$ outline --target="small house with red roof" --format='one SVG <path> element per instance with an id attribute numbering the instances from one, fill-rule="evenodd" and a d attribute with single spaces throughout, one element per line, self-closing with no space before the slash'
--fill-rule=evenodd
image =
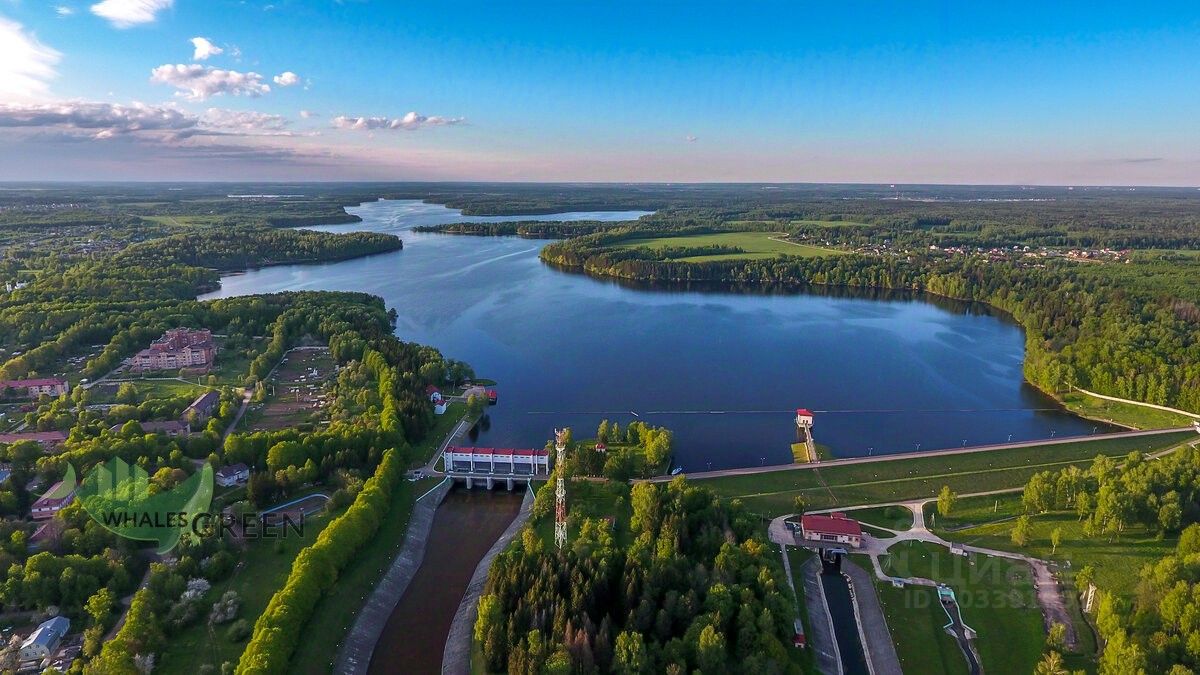
<path id="1" fill-rule="evenodd" d="M 853 548 L 860 548 L 862 541 L 862 530 L 860 524 L 855 520 L 849 518 L 843 513 L 833 513 L 828 515 L 806 514 L 801 517 L 801 531 L 803 539 L 823 544 L 838 545 L 844 545 Z"/>
<path id="2" fill-rule="evenodd" d="M 439 402 L 443 400 L 443 396 L 440 391 L 439 388 L 431 384 L 426 387 L 425 392 L 429 399 L 431 401 L 435 403 Z"/>

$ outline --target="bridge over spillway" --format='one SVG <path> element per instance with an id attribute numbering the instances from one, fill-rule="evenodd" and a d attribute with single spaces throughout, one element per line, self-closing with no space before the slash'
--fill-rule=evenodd
<path id="1" fill-rule="evenodd" d="M 443 453 L 444 475 L 456 481 L 463 481 L 468 488 L 481 484 L 491 489 L 501 482 L 511 491 L 518 484 L 527 484 L 535 480 L 547 480 L 550 474 L 549 452 L 544 449 L 511 449 L 468 447 L 447 447 Z"/>

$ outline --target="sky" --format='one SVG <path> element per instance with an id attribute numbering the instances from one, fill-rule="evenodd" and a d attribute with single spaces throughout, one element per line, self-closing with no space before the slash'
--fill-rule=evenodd
<path id="1" fill-rule="evenodd" d="M 1200 5 L 1194 2 L 785 2 L 459 2 L 449 3 L 370 0 L 0 0 L 0 180 L 419 180 L 731 182 L 817 182 L 1200 186 Z"/>

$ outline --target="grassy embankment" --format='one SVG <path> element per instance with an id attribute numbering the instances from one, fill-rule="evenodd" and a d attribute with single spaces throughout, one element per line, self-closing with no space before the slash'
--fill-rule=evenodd
<path id="1" fill-rule="evenodd" d="M 1185 427 L 1193 422 L 1194 418 L 1166 411 L 1140 406 L 1106 400 L 1075 391 L 1061 395 L 1062 402 L 1070 411 L 1085 418 L 1109 422 L 1122 426 L 1139 429 L 1147 429 Z"/>
<path id="2" fill-rule="evenodd" d="M 1030 568 L 1022 562 L 977 555 L 968 558 L 952 555 L 944 547 L 920 542 L 903 542 L 893 547 L 882 561 L 885 572 L 897 576 L 912 576 L 932 579 L 954 588 L 966 624 L 978 632 L 976 644 L 985 673 L 1030 673 L 1041 656 L 1045 640 L 1042 616 L 1036 600 Z M 906 672 L 937 673 L 965 672 L 965 660 L 956 643 L 942 629 L 947 620 L 932 589 L 910 587 L 895 589 L 888 585 L 881 593 L 881 599 Z"/>
<path id="3" fill-rule="evenodd" d="M 1072 463 L 1084 468 L 1098 455 L 1123 456 L 1132 451 L 1155 452 L 1195 438 L 1196 433 L 1189 431 L 1145 437 L 1106 438 L 955 455 L 943 455 L 845 465 L 827 465 L 811 469 L 790 469 L 773 472 L 695 480 L 698 484 L 710 488 L 723 498 L 742 500 L 753 511 L 771 517 L 792 513 L 794 496 L 803 495 L 809 509 L 881 503 L 921 498 L 934 498 L 944 484 L 960 494 L 1022 487 L 1035 472 L 1060 469 Z"/>
<path id="4" fill-rule="evenodd" d="M 292 660 L 292 672 L 317 674 L 330 672 L 343 638 L 350 629 L 364 602 L 383 576 L 402 546 L 406 535 L 415 500 L 438 484 L 439 479 L 430 478 L 414 482 L 402 481 L 395 488 L 387 518 L 382 521 L 374 538 L 339 575 L 336 586 L 320 600 L 309 622 L 305 625 L 299 646 Z"/>
<path id="5" fill-rule="evenodd" d="M 621 243 L 621 248 L 634 248 L 639 247 L 660 248 L 720 246 L 740 248 L 743 252 L 711 255 L 689 256 L 675 259 L 682 262 L 703 262 L 723 260 L 749 260 L 771 258 L 781 254 L 785 255 L 805 257 L 817 257 L 841 255 L 842 251 L 805 244 L 795 243 L 783 239 L 784 234 L 765 232 L 724 232 L 719 233 L 664 237 L 638 238 L 627 240 Z"/>

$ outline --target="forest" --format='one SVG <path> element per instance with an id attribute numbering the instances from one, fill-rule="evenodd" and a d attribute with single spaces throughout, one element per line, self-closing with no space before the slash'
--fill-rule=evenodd
<path id="1" fill-rule="evenodd" d="M 474 632 L 489 671 L 518 674 L 611 672 L 620 673 L 799 673 L 790 645 L 796 608 L 775 555 L 758 533 L 760 524 L 737 503 L 722 504 L 709 490 L 691 485 L 681 477 L 664 486 L 638 482 L 629 490 L 630 522 L 585 520 L 566 551 L 551 550 L 536 532 L 536 521 L 491 565 Z M 552 480 L 542 490 L 553 490 Z"/>

